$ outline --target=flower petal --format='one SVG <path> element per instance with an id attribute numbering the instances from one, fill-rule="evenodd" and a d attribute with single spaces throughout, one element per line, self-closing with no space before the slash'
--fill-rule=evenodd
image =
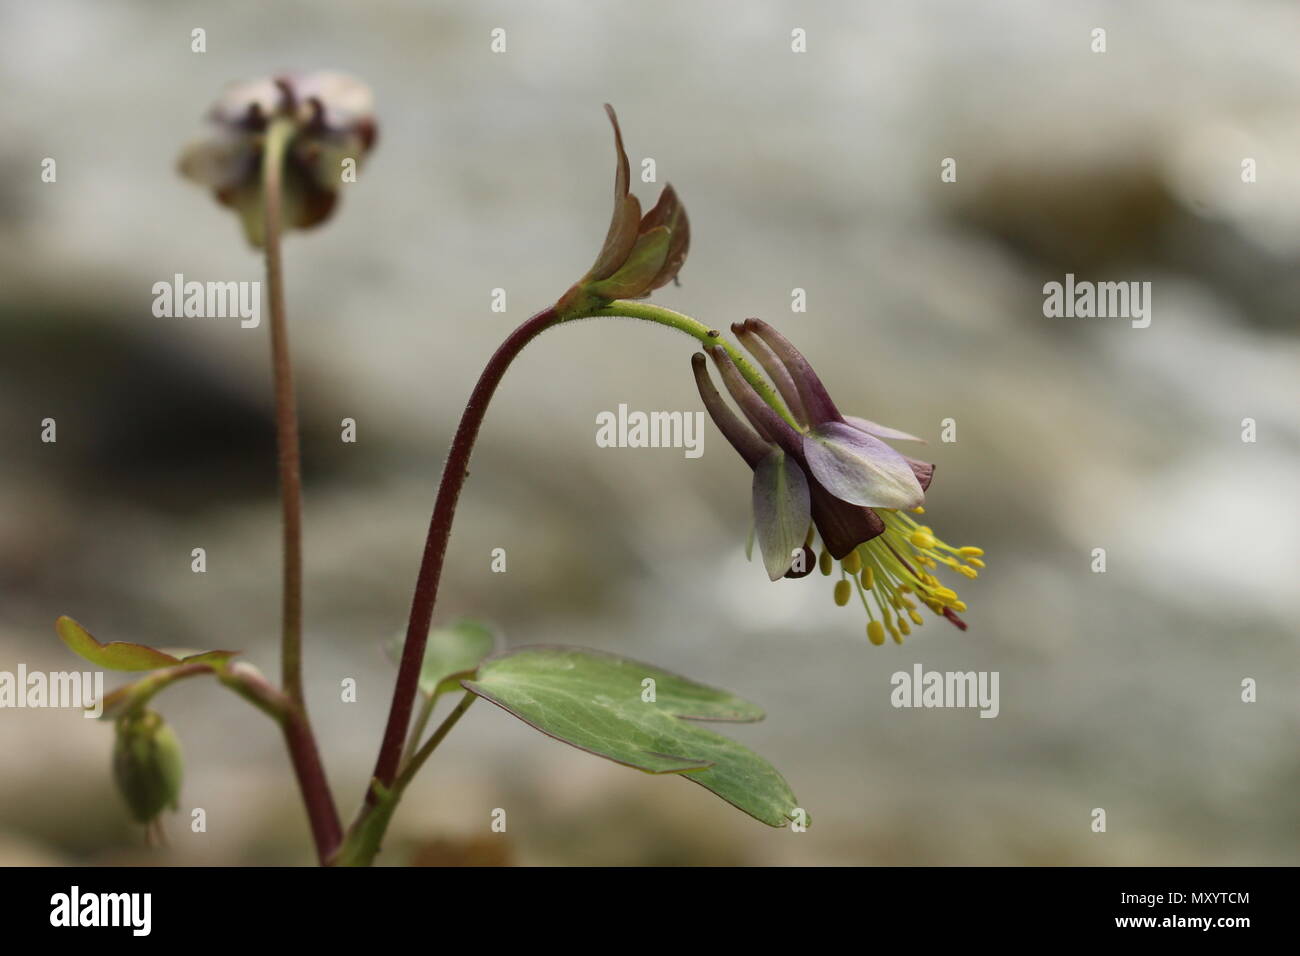
<path id="1" fill-rule="evenodd" d="M 244 123 L 250 115 L 268 116 L 276 111 L 283 98 L 282 90 L 273 77 L 264 77 L 253 80 L 238 82 L 227 86 L 219 99 L 213 106 L 209 115 L 211 119 L 220 124 L 237 126 Z"/>
<path id="2" fill-rule="evenodd" d="M 883 533 L 885 529 L 883 521 L 871 509 L 849 504 L 835 497 L 814 480 L 810 488 L 811 510 L 818 532 L 832 557 L 837 560 L 841 560 L 858 546 Z"/>
<path id="3" fill-rule="evenodd" d="M 778 444 L 788 453 L 798 457 L 802 455 L 800 435 L 772 409 L 742 375 L 730 356 L 722 346 L 715 346 L 706 350 L 713 359 L 731 396 L 750 422 L 764 439 Z"/>
<path id="4" fill-rule="evenodd" d="M 862 418 L 853 416 L 844 416 L 843 420 L 854 427 L 880 438 L 885 439 L 914 441 L 926 444 L 926 440 L 912 434 Z"/>
<path id="5" fill-rule="evenodd" d="M 758 464 L 754 471 L 753 484 L 753 510 L 756 535 L 765 567 L 772 581 L 779 580 L 789 570 L 807 535 L 811 514 L 808 482 L 802 470 L 794 460 L 778 448 L 774 448 Z"/>
<path id="6" fill-rule="evenodd" d="M 731 329 L 741 343 L 759 363 L 772 380 L 791 413 L 800 424 L 805 425 L 809 423 L 799 392 L 788 370 L 768 345 L 743 323 L 733 323 Z"/>
<path id="7" fill-rule="evenodd" d="M 739 418 L 727 405 L 713 384 L 707 369 L 707 358 L 701 353 L 695 353 L 692 357 L 692 368 L 700 396 L 710 416 L 723 435 L 751 468 L 755 468 L 760 460 L 767 455 L 770 447 L 753 429 Z"/>
<path id="8" fill-rule="evenodd" d="M 251 176 L 256 176 L 259 166 L 261 148 L 253 136 L 218 129 L 207 138 L 193 141 L 184 148 L 178 164 L 180 174 L 194 183 L 216 189 L 228 188 Z"/>
<path id="9" fill-rule="evenodd" d="M 905 456 L 903 456 L 905 460 L 911 468 L 923 491 L 927 491 L 932 481 L 933 473 L 935 468 L 934 464 L 925 462 Z"/>
<path id="10" fill-rule="evenodd" d="M 334 71 L 317 71 L 288 77 L 296 98 L 303 103 L 315 101 L 319 108 L 321 123 L 331 132 L 358 129 L 364 130 L 367 137 L 373 137 L 373 119 L 375 108 L 373 93 L 367 85 L 351 75 Z"/>
<path id="11" fill-rule="evenodd" d="M 821 423 L 803 436 L 803 453 L 812 474 L 832 494 L 842 500 L 865 507 L 914 508 L 923 502 L 924 494 L 916 476 L 903 456 L 879 440 L 852 426 L 836 421 Z"/>
<path id="12" fill-rule="evenodd" d="M 830 421 L 843 421 L 842 417 L 822 382 L 805 358 L 787 339 L 768 324 L 757 318 L 746 319 L 744 326 L 755 333 L 766 343 L 785 366 L 798 389 L 809 423 L 813 424 Z"/>

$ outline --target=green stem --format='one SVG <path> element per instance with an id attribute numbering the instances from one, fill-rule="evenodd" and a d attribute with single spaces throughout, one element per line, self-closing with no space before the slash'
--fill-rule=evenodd
<path id="1" fill-rule="evenodd" d="M 173 683 L 186 678 L 203 674 L 215 673 L 217 669 L 211 665 L 203 663 L 187 663 L 161 669 L 117 689 L 103 698 L 102 702 L 103 712 L 101 716 L 109 716 L 144 707 L 155 695 Z"/>
<path id="2" fill-rule="evenodd" d="M 400 766 L 404 768 L 410 761 L 428 724 L 437 701 L 437 694 L 426 697 L 407 741 Z"/>
<path id="3" fill-rule="evenodd" d="M 767 403 L 798 432 L 803 430 L 774 390 L 739 350 L 730 343 L 720 338 L 721 332 L 683 314 L 642 301 L 614 300 L 604 307 L 593 311 L 564 317 L 561 322 L 590 317 L 628 317 L 654 322 L 680 331 L 698 340 L 707 347 L 721 346 L 736 365 L 743 376 Z"/>
<path id="4" fill-rule="evenodd" d="M 389 823 L 404 792 L 425 762 L 473 703 L 475 695 L 467 691 L 454 710 L 446 717 L 426 743 L 408 760 L 391 788 L 385 787 L 377 780 L 372 780 L 371 797 L 345 837 L 336 854 L 329 862 L 334 866 L 370 866 L 380 851 Z"/>
<path id="5" fill-rule="evenodd" d="M 411 758 L 395 782 L 394 789 L 394 800 L 399 799 L 402 793 L 429 757 L 469 708 L 477 696 L 467 691 L 455 708 L 444 720 L 426 742 Z"/>

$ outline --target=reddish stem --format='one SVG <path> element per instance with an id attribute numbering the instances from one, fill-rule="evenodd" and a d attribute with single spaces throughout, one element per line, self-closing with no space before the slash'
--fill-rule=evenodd
<path id="1" fill-rule="evenodd" d="M 342 827 L 313 734 L 304 714 L 296 705 L 291 704 L 282 722 L 282 729 L 308 816 L 318 859 L 321 865 L 327 865 L 343 839 Z"/>
<path id="2" fill-rule="evenodd" d="M 342 828 L 307 715 L 302 679 L 302 589 L 301 474 L 298 423 L 289 347 L 281 249 L 283 173 L 284 153 L 294 128 L 291 120 L 282 116 L 271 123 L 263 146 L 264 240 L 271 311 L 270 333 L 275 401 L 279 481 L 282 506 L 283 590 L 282 617 L 282 668 L 284 691 L 290 704 L 280 721 L 310 822 L 318 857 L 323 864 L 334 854 L 342 839 Z"/>
<path id="3" fill-rule="evenodd" d="M 489 402 L 511 362 L 532 339 L 559 320 L 559 315 L 553 306 L 536 314 L 519 326 L 497 349 L 482 372 L 467 403 L 448 454 L 431 519 L 410 613 L 408 627 L 386 729 L 373 776 L 384 788 L 390 788 L 398 773 L 400 760 L 418 689 L 418 682 L 447 548 L 458 500 L 468 474 L 468 463 Z M 367 805 L 373 805 L 378 799 L 372 786 L 367 793 Z"/>

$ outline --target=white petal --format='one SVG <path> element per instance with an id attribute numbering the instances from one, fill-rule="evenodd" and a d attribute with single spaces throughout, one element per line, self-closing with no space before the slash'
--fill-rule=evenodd
<path id="1" fill-rule="evenodd" d="M 827 422 L 815 427 L 803 436 L 803 450 L 811 473 L 830 493 L 841 500 L 866 507 L 913 508 L 923 503 L 924 494 L 911 467 L 903 456 L 879 440 L 853 426 L 839 422 Z"/>
<path id="2" fill-rule="evenodd" d="M 790 568 L 797 553 L 803 546 L 810 523 L 810 500 L 807 479 L 798 464 L 779 449 L 774 448 L 755 468 L 753 482 L 753 509 L 756 536 L 766 569 L 772 581 L 779 580 Z"/>

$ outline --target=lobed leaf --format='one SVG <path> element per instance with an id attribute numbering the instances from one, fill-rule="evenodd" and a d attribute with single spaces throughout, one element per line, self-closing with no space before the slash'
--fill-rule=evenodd
<path id="1" fill-rule="evenodd" d="M 548 735 L 583 750 L 649 773 L 679 773 L 764 823 L 778 827 L 795 818 L 796 799 L 785 780 L 768 762 L 742 745 L 700 726 L 699 721 L 753 722 L 762 719 L 764 713 L 753 704 L 730 693 L 698 683 L 638 661 L 583 648 L 552 646 L 527 646 L 484 659 L 474 677 L 461 682 L 466 689 L 491 702 Z M 654 680 L 654 700 L 645 699 L 646 679 Z"/>

